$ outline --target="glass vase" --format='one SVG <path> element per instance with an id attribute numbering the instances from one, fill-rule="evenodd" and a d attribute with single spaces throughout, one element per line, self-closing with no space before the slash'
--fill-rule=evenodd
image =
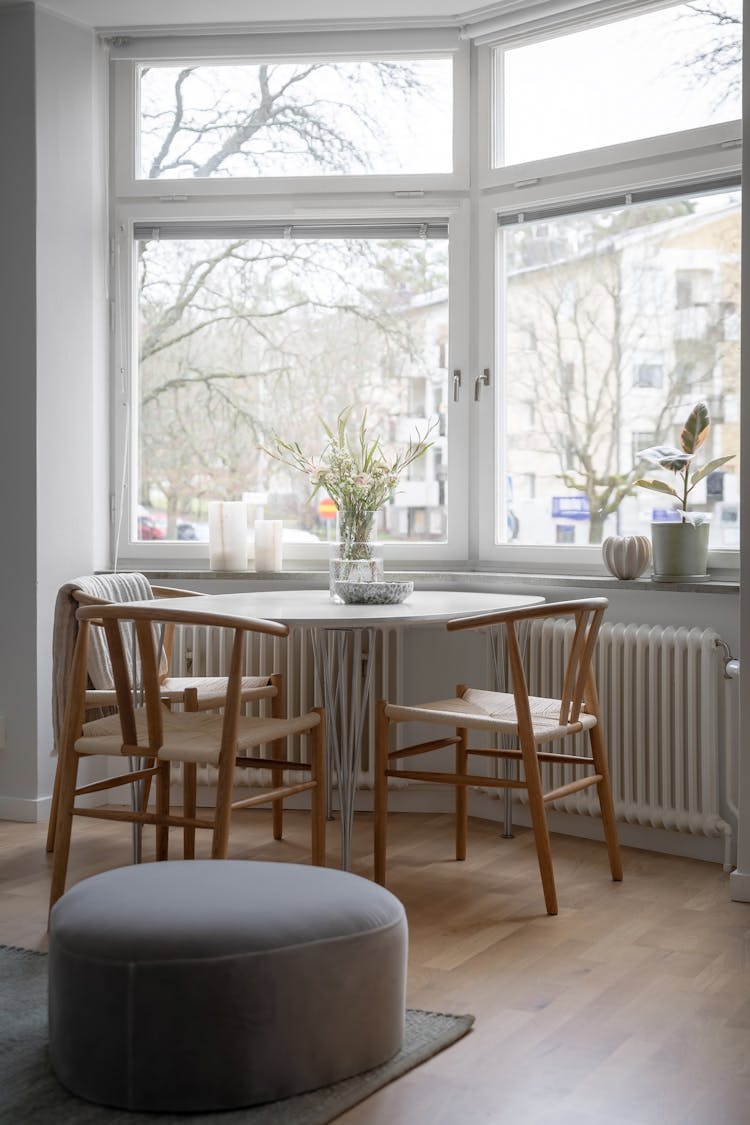
<path id="1" fill-rule="evenodd" d="M 336 515 L 336 538 L 332 546 L 329 568 L 329 590 L 332 601 L 340 603 L 344 600 L 336 593 L 336 583 L 341 582 L 361 583 L 382 582 L 384 574 L 382 547 L 377 538 L 379 511 L 364 511 L 357 509 L 342 509 Z"/>

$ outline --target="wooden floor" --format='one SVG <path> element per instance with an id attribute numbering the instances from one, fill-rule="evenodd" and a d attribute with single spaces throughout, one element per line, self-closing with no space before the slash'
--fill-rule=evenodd
<path id="1" fill-rule="evenodd" d="M 560 836 L 552 837 L 561 913 L 553 919 L 545 914 L 530 833 L 519 827 L 513 840 L 501 840 L 497 826 L 471 821 L 468 860 L 460 865 L 451 859 L 451 821 L 443 815 L 393 814 L 388 887 L 405 903 L 410 927 L 409 1007 L 475 1014 L 475 1029 L 466 1038 L 340 1117 L 341 1125 L 473 1125 L 486 1122 L 561 1125 L 748 1125 L 750 1121 L 750 905 L 730 902 L 727 878 L 718 866 L 625 848 L 625 882 L 611 883 L 603 844 Z M 44 949 L 50 860 L 44 851 L 45 826 L 0 822 L 0 943 Z M 287 839 L 277 844 L 270 839 L 270 814 L 256 810 L 234 816 L 231 857 L 308 862 L 308 815 L 287 813 Z M 130 860 L 128 826 L 81 821 L 75 825 L 70 882 Z M 355 827 L 355 871 L 371 875 L 371 818 L 359 814 Z M 330 825 L 329 864 L 335 864 L 337 826 Z"/>

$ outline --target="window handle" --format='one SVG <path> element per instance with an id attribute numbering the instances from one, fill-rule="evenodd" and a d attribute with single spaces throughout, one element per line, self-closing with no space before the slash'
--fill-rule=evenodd
<path id="1" fill-rule="evenodd" d="M 482 385 L 486 386 L 490 385 L 490 368 L 485 368 L 482 375 L 476 377 L 474 384 L 474 399 L 477 403 L 480 399 L 481 389 Z"/>
<path id="2" fill-rule="evenodd" d="M 461 369 L 454 369 L 453 374 L 453 401 L 458 403 L 460 394 L 460 389 L 462 381 Z"/>

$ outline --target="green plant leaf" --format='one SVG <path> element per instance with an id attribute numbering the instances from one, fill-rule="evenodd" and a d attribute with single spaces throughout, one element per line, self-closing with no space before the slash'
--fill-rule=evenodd
<path id="1" fill-rule="evenodd" d="M 665 482 L 653 479 L 651 480 L 639 479 L 635 481 L 635 486 L 641 487 L 658 492 L 669 494 L 680 500 L 679 494 L 670 485 Z"/>
<path id="2" fill-rule="evenodd" d="M 694 407 L 685 423 L 680 435 L 680 447 L 686 454 L 694 454 L 704 443 L 708 434 L 710 419 L 708 409 L 705 403 L 699 402 Z"/>
<path id="3" fill-rule="evenodd" d="M 662 468 L 675 472 L 683 472 L 692 458 L 692 454 L 685 453 L 676 447 L 664 445 L 647 448 L 636 453 L 638 460 L 645 460 Z"/>
<path id="4" fill-rule="evenodd" d="M 735 455 L 731 454 L 712 460 L 695 472 L 691 479 L 691 489 L 701 480 L 724 464 L 731 460 Z"/>

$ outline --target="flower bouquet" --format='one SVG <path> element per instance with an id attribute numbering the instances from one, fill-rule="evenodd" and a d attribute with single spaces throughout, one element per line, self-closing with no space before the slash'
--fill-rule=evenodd
<path id="1" fill-rule="evenodd" d="M 382 560 L 376 557 L 375 537 L 378 512 L 394 494 L 404 471 L 433 444 L 428 438 L 437 423 L 430 425 L 423 436 L 410 440 L 406 449 L 391 457 L 386 454 L 379 437 L 371 436 L 367 428 L 367 414 L 365 410 L 354 440 L 350 438 L 349 429 L 352 407 L 347 407 L 338 414 L 334 428 L 321 421 L 328 442 L 317 457 L 307 455 L 297 442 L 288 442 L 275 434 L 271 449 L 264 449 L 271 457 L 308 475 L 312 486 L 311 497 L 323 488 L 338 507 L 337 557 L 340 564 L 330 580 L 382 581 Z"/>

